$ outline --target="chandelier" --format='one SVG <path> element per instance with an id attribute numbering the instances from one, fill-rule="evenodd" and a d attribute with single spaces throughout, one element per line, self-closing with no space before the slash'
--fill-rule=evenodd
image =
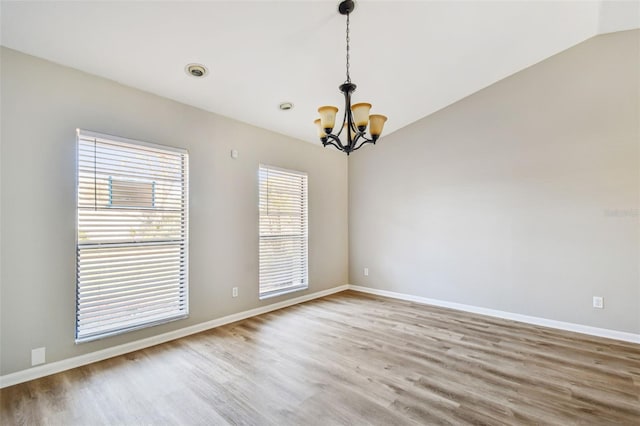
<path id="1" fill-rule="evenodd" d="M 354 0 L 344 0 L 338 5 L 339 14 L 346 15 L 346 81 L 338 87 L 345 97 L 345 109 L 342 123 L 336 134 L 332 133 L 334 129 L 336 116 L 338 108 L 334 106 L 323 106 L 317 109 L 321 117 L 314 121 L 318 128 L 318 134 L 323 146 L 331 145 L 348 155 L 368 143 L 375 143 L 380 136 L 387 118 L 383 115 L 375 114 L 370 115 L 371 103 L 358 103 L 351 106 L 351 96 L 357 86 L 351 82 L 350 73 L 350 61 L 349 15 L 354 9 Z M 345 143 L 339 138 L 343 131 L 347 134 L 344 136 Z M 369 129 L 370 137 L 366 136 L 367 125 Z"/>

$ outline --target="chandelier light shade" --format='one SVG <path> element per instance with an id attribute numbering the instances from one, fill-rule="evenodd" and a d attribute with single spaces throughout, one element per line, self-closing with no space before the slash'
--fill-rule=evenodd
<path id="1" fill-rule="evenodd" d="M 346 15 L 346 81 L 338 87 L 345 97 L 345 108 L 341 124 L 334 135 L 333 131 L 336 126 L 336 116 L 339 110 L 336 106 L 321 106 L 318 110 L 320 117 L 314 121 L 317 127 L 319 137 L 324 146 L 330 145 L 348 154 L 368 143 L 375 144 L 382 133 L 387 116 L 377 114 L 369 115 L 372 105 L 368 103 L 358 103 L 351 106 L 351 96 L 357 86 L 351 82 L 350 73 L 350 61 L 349 17 L 355 6 L 353 0 L 344 0 L 338 5 L 339 14 Z M 368 127 L 370 136 L 365 135 Z M 339 138 L 344 131 L 343 139 Z"/>

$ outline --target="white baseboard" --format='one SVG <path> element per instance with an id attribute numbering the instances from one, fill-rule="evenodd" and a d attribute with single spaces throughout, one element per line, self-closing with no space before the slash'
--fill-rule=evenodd
<path id="1" fill-rule="evenodd" d="M 348 284 L 337 287 L 301 296 L 216 319 L 147 338 L 78 356 L 38 366 L 6 375 L 0 377 L 0 388 L 6 387 L 32 380 L 117 356 L 146 348 L 234 322 L 297 304 L 343 291 L 348 289 Z"/>
<path id="2" fill-rule="evenodd" d="M 354 285 L 347 285 L 350 290 L 419 303 L 454 309 L 478 314 L 521 322 L 529 324 L 537 325 L 595 336 L 608 338 L 633 343 L 640 343 L 640 334 L 631 333 L 601 328 L 548 319 L 519 314 L 486 308 L 428 298 L 389 291 Z"/>
<path id="3" fill-rule="evenodd" d="M 94 352 L 31 368 L 6 375 L 0 377 L 0 389 L 53 374 L 135 351 L 204 331 L 255 316 L 350 289 L 356 291 L 424 304 L 438 306 L 531 324 L 635 343 L 640 343 L 640 334 L 630 333 L 541 318 L 440 300 L 354 285 L 345 284 L 341 286 L 326 290 L 309 294 L 227 316 L 158 335 Z"/>

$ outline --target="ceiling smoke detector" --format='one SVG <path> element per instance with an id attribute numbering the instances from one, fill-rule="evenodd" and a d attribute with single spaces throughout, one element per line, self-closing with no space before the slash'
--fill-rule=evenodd
<path id="1" fill-rule="evenodd" d="M 193 64 L 188 64 L 185 68 L 185 72 L 189 75 L 196 78 L 200 78 L 205 76 L 208 74 L 208 70 L 205 66 L 200 64 L 192 63 Z"/>

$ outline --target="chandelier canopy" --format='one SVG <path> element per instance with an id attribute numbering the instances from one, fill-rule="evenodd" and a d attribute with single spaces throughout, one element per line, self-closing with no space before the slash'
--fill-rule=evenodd
<path id="1" fill-rule="evenodd" d="M 348 154 L 360 148 L 367 143 L 375 143 L 380 136 L 387 118 L 383 115 L 375 114 L 370 115 L 371 103 L 358 103 L 351 106 L 351 96 L 357 86 L 351 82 L 350 73 L 350 61 L 349 17 L 355 6 L 353 0 L 344 0 L 338 5 L 339 14 L 346 15 L 346 81 L 338 87 L 345 97 L 345 109 L 341 126 L 339 126 L 337 133 L 333 133 L 338 108 L 334 106 L 322 106 L 317 110 L 321 117 L 314 121 L 318 128 L 318 134 L 324 146 L 330 145 Z M 341 142 L 340 135 L 344 130 L 346 134 L 344 138 L 346 143 Z M 366 136 L 367 126 L 371 137 Z"/>

